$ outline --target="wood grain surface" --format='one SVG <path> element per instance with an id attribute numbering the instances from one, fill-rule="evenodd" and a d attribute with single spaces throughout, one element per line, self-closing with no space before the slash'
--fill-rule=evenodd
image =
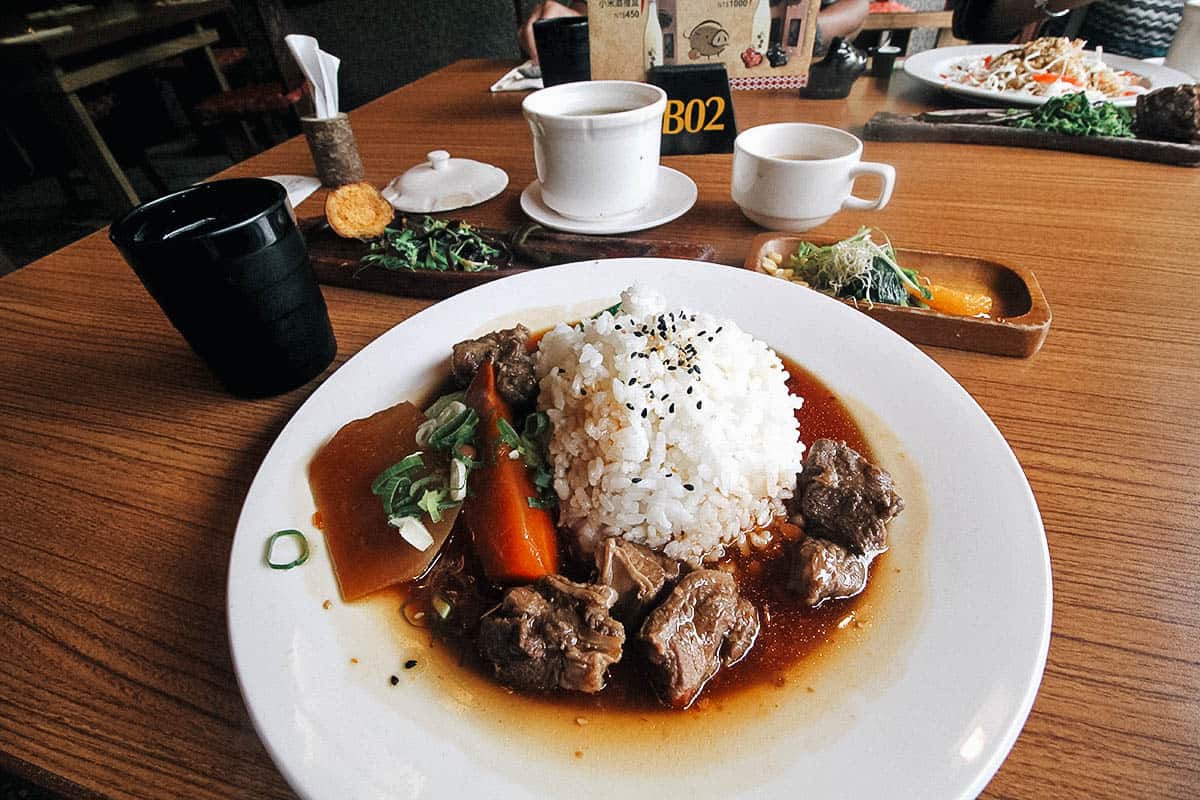
<path id="1" fill-rule="evenodd" d="M 925 348 L 981 403 L 1013 447 L 1032 484 L 1045 520 L 1054 574 L 1054 625 L 1044 683 L 1023 733 L 984 798 L 1193 798 L 1200 795 L 1200 440 L 1195 418 L 1200 399 L 1199 171 L 1083 155 L 967 145 L 867 142 L 865 158 L 895 164 L 898 190 L 885 211 L 840 214 L 815 233 L 846 236 L 862 224 L 879 225 L 904 248 L 982 255 L 1034 269 L 1055 313 L 1044 349 L 1028 360 Z M 280 398 L 237 401 L 221 392 L 100 232 L 0 281 L 0 766 L 73 796 L 132 798 L 284 798 L 293 796 L 257 741 L 240 698 L 228 651 L 224 609 L 227 554 L 242 498 L 267 447 L 317 382 Z M 437 148 L 500 165 L 513 180 L 502 196 L 470 212 L 471 221 L 498 228 L 520 223 L 519 193 L 534 177 L 529 134 L 519 112 L 520 94 L 488 95 L 486 87 L 511 65 L 464 61 L 353 112 L 353 123 L 370 180 L 380 185 Z M 735 94 L 739 126 L 802 119 L 854 129 L 879 110 L 911 113 L 954 103 L 898 74 L 887 84 L 860 79 L 848 101 L 799 101 L 791 92 Z M 700 185 L 698 205 L 682 219 L 642 236 L 712 242 L 724 263 L 740 264 L 756 232 L 729 200 L 730 155 L 668 158 Z M 428 302 L 327 287 L 341 361 Z M 312 172 L 306 145 L 295 139 L 228 171 L 238 176 Z M 300 215 L 318 214 L 319 196 L 301 205 Z M 937 425 L 936 407 L 921 424 Z"/>

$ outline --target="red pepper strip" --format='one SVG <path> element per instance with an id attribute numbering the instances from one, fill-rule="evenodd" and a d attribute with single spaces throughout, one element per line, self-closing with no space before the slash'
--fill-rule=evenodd
<path id="1" fill-rule="evenodd" d="M 1043 74 L 1036 74 L 1032 76 L 1034 81 L 1040 83 L 1052 83 L 1060 81 L 1077 86 L 1081 85 L 1079 81 L 1073 77 L 1067 75 L 1056 73 L 1045 73 Z"/>

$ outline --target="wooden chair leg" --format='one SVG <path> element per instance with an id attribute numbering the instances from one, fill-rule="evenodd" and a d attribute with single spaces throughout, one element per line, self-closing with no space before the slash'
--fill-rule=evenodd
<path id="1" fill-rule="evenodd" d="M 38 100 L 44 107 L 50 119 L 58 120 L 66 129 L 66 140 L 82 168 L 99 193 L 102 204 L 113 214 L 120 215 L 139 204 L 140 199 L 98 131 L 78 96 L 72 92 L 67 93 L 47 92 L 38 95 Z"/>
<path id="2" fill-rule="evenodd" d="M 153 165 L 149 158 L 147 153 L 143 150 L 138 157 L 135 164 L 140 168 L 154 188 L 158 196 L 164 195 L 169 192 L 169 188 L 162 176 Z"/>

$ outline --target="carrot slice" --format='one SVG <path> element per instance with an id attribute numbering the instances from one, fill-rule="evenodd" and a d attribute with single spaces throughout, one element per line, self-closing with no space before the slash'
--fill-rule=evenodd
<path id="1" fill-rule="evenodd" d="M 993 298 L 987 294 L 968 292 L 937 285 L 927 287 L 932 293 L 932 298 L 924 298 L 924 302 L 932 309 L 948 314 L 963 316 L 978 316 L 990 314 L 993 304 Z"/>
<path id="2" fill-rule="evenodd" d="M 512 412 L 496 390 L 494 369 L 491 362 L 484 362 L 467 389 L 464 402 L 480 415 L 476 440 L 482 465 L 471 473 L 470 492 L 461 512 L 473 538 L 476 551 L 486 576 L 496 583 L 526 583 L 559 571 L 557 534 L 550 514 L 543 509 L 529 507 L 530 498 L 536 498 L 538 493 L 522 460 L 510 458 L 511 449 L 500 439 L 498 422 L 501 418 L 512 424 Z"/>

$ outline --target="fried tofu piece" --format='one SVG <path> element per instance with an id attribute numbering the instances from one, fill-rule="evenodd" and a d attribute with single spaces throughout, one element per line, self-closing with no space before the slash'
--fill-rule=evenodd
<path id="1" fill-rule="evenodd" d="M 347 238 L 374 238 L 382 235 L 394 216 L 394 209 L 374 186 L 365 181 L 341 186 L 331 191 L 325 199 L 325 214 L 330 227 L 340 236 Z"/>

